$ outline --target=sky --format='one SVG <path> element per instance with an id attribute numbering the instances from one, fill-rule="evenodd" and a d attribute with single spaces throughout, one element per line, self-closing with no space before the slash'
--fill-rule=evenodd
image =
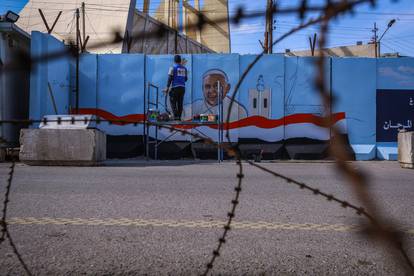
<path id="1" fill-rule="evenodd" d="M 381 53 L 399 52 L 401 55 L 414 56 L 414 0 L 401 0 L 397 1 L 385 0 L 379 0 L 374 10 L 369 4 L 364 4 L 357 7 L 354 15 L 345 15 L 330 24 L 331 31 L 328 38 L 328 46 L 355 45 L 357 41 L 362 41 L 364 44 L 370 41 L 373 35 L 372 29 L 375 21 L 377 24 L 379 37 L 384 32 L 388 23 L 392 19 L 396 19 L 397 21 L 384 36 L 381 42 Z M 262 51 L 259 40 L 263 41 L 265 17 L 246 20 L 244 20 L 238 25 L 231 24 L 231 49 L 233 53 L 250 54 L 256 54 Z M 294 34 L 274 47 L 274 52 L 283 52 L 287 49 L 294 50 L 309 50 L 309 44 L 308 37 L 318 31 L 318 26 L 314 26 Z M 277 38 L 298 24 L 300 20 L 297 15 L 277 15 L 275 18 L 276 22 L 273 38 Z M 229 5 L 230 15 L 234 14 L 238 6 L 243 6 L 247 12 L 263 10 L 266 8 L 266 0 L 241 0 L 243 1 L 230 0 Z M 28 0 L 0 0 L 0 14 L 4 13 L 8 10 L 19 12 Z M 301 2 L 300 0 L 277 0 L 279 8 L 296 6 Z M 312 5 L 324 4 L 325 0 L 309 0 L 308 2 Z M 154 12 L 160 0 L 153 0 L 150 12 Z M 137 8 L 141 9 L 142 5 L 142 0 L 137 0 Z M 314 16 L 317 14 L 311 14 L 307 17 Z"/>
<path id="2" fill-rule="evenodd" d="M 328 38 L 328 46 L 351 45 L 355 45 L 357 41 L 362 41 L 364 44 L 370 41 L 373 36 L 372 30 L 376 21 L 379 36 L 384 32 L 388 23 L 392 19 L 397 19 L 396 23 L 388 30 L 381 41 L 381 52 L 398 52 L 403 55 L 414 56 L 414 9 L 414 0 L 408 0 L 392 1 L 388 0 L 378 0 L 376 8 L 372 9 L 369 4 L 364 4 L 355 9 L 355 15 L 346 15 L 341 17 L 330 25 L 330 34 Z M 263 40 L 265 18 L 259 18 L 243 22 L 238 26 L 232 26 L 232 50 L 242 53 L 257 53 L 262 50 L 258 40 Z M 306 29 L 291 36 L 282 42 L 274 48 L 274 52 L 283 52 L 287 49 L 296 50 L 308 50 L 310 47 L 308 38 L 318 31 L 319 26 L 314 26 Z M 300 20 L 297 15 L 277 15 L 274 36 L 274 40 L 298 24 Z M 244 5 L 248 9 L 264 9 L 266 0 L 255 1 L 230 1 L 230 9 L 234 9 L 239 3 Z M 278 0 L 279 7 L 289 7 L 297 5 L 302 1 L 294 0 L 290 0 L 286 1 Z M 316 1 L 308 1 L 316 5 L 325 3 L 325 1 Z M 316 17 L 316 13 L 312 16 Z"/>

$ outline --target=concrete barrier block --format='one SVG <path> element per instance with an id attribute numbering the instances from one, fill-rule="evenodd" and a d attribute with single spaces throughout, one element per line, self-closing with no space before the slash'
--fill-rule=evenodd
<path id="1" fill-rule="evenodd" d="M 366 160 L 372 160 L 376 158 L 376 145 L 374 144 L 351 144 L 352 150 L 354 151 L 355 155 L 355 159 L 359 161 Z"/>
<path id="2" fill-rule="evenodd" d="M 20 142 L 21 146 L 19 156 L 20 160 L 24 163 L 31 165 L 86 166 L 97 165 L 106 159 L 106 135 L 99 130 L 95 129 L 22 129 L 20 135 Z"/>
<path id="3" fill-rule="evenodd" d="M 414 167 L 414 132 L 399 132 L 398 135 L 398 160 L 402 168 L 409 168 L 413 169 Z"/>

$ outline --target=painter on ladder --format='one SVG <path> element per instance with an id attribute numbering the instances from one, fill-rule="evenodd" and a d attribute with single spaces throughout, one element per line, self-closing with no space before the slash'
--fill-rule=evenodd
<path id="1" fill-rule="evenodd" d="M 171 107 L 175 120 L 181 120 L 181 116 L 183 111 L 183 103 L 185 91 L 185 84 L 188 78 L 187 75 L 187 70 L 185 66 L 186 60 L 182 60 L 181 55 L 174 55 L 174 65 L 169 69 L 167 87 L 163 90 L 165 93 L 169 93 Z"/>

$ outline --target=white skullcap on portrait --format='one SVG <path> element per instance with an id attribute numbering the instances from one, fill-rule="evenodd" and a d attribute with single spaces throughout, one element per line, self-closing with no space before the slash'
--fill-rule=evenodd
<path id="1" fill-rule="evenodd" d="M 202 78 L 203 80 L 209 75 L 220 75 L 224 77 L 226 82 L 228 83 L 229 81 L 227 76 L 225 72 L 219 69 L 211 69 L 207 71 L 203 74 Z"/>

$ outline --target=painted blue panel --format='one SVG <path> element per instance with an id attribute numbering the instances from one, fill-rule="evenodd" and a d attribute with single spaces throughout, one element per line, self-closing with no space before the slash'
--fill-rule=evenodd
<path id="1" fill-rule="evenodd" d="M 44 80 L 47 73 L 47 68 L 45 63 L 36 63 L 32 64 L 30 80 L 30 94 L 29 115 L 31 119 L 39 119 L 43 116 L 42 109 L 42 103 L 45 102 L 44 97 L 44 92 L 46 91 L 45 82 Z M 31 57 L 40 56 L 43 52 L 46 42 L 42 34 L 38 32 L 32 32 L 31 37 Z"/>
<path id="2" fill-rule="evenodd" d="M 375 126 L 376 114 L 375 102 L 376 100 L 376 63 L 375 59 L 361 58 L 332 58 L 332 91 L 334 99 L 333 107 L 333 112 L 345 112 L 346 122 L 346 131 L 348 135 L 349 142 L 353 147 L 357 160 L 364 159 L 375 158 L 375 149 L 372 148 L 375 144 L 376 124 Z"/>
<path id="3" fill-rule="evenodd" d="M 240 87 L 237 99 L 247 110 L 248 116 L 259 116 L 268 119 L 282 119 L 284 116 L 284 55 L 264 55 L 255 65 L 246 76 Z M 245 127 L 239 129 L 239 138 L 253 138 L 271 142 L 283 140 L 284 136 L 283 124 L 278 127 L 266 129 L 253 126 Z M 248 66 L 256 57 L 255 55 L 245 55 L 240 57 L 240 76 Z M 264 119 L 258 117 L 257 121 L 264 121 Z"/>
<path id="4" fill-rule="evenodd" d="M 68 55 L 60 58 L 55 59 L 51 59 L 47 61 L 48 71 L 47 80 L 50 84 L 53 93 L 57 108 L 58 114 L 69 114 L 69 101 L 71 88 L 70 85 L 70 56 Z M 65 49 L 65 45 L 51 36 L 47 36 L 48 43 L 47 46 L 47 51 L 50 53 L 60 52 Z M 54 110 L 51 101 L 48 101 L 48 103 L 45 110 L 46 110 L 47 114 L 54 114 Z"/>
<path id="5" fill-rule="evenodd" d="M 227 118 L 227 112 L 231 101 L 230 98 L 239 79 L 239 55 L 235 54 L 200 54 L 198 55 L 193 55 L 193 65 L 192 108 L 193 115 L 202 114 L 217 114 L 217 101 L 218 97 L 216 85 L 218 80 L 223 91 L 223 97 L 224 120 Z M 248 116 L 246 108 L 242 104 L 235 102 L 231 111 L 230 121 L 237 121 Z M 212 139 L 216 139 L 216 131 L 206 127 L 199 128 Z M 230 138 L 233 142 L 238 139 L 238 129 L 233 129 L 230 133 Z"/>
<path id="6" fill-rule="evenodd" d="M 43 60 L 42 62 L 34 64 L 31 74 L 30 97 L 30 117 L 33 119 L 40 119 L 44 115 L 55 114 L 51 95 L 48 86 L 49 82 L 56 105 L 58 114 L 67 114 L 69 110 L 70 76 L 69 68 L 70 64 L 70 56 L 63 56 L 55 59 Z M 33 58 L 49 53 L 62 52 L 66 47 L 52 36 L 33 31 L 32 35 L 31 50 L 31 54 Z"/>
<path id="7" fill-rule="evenodd" d="M 98 69 L 97 65 L 98 55 L 92 54 L 82 54 L 80 58 L 79 75 L 79 108 L 97 108 L 97 85 Z"/>
<path id="8" fill-rule="evenodd" d="M 209 83 L 209 79 L 215 80 L 216 79 L 220 81 L 223 91 L 225 97 L 223 101 L 223 106 L 227 107 L 229 99 L 239 78 L 239 56 L 236 54 L 215 54 L 211 55 L 201 54 L 199 55 L 193 55 L 193 110 L 193 114 L 212 113 L 216 113 L 217 96 L 214 89 L 209 90 L 205 87 L 212 84 Z M 236 104 L 232 113 L 231 121 L 235 121 L 239 119 L 239 116 L 243 117 L 247 117 L 247 110 L 242 106 Z M 238 114 L 238 111 L 242 111 L 242 114 Z"/>
<path id="9" fill-rule="evenodd" d="M 99 110 L 110 113 L 117 118 L 122 119 L 133 117 L 143 113 L 144 104 L 143 100 L 144 92 L 144 55 L 138 54 L 111 54 L 107 55 L 98 55 L 98 76 L 97 101 Z M 124 126 L 101 124 L 101 128 L 108 134 L 114 135 L 133 134 L 142 134 L 142 126 L 130 124 Z"/>
<path id="10" fill-rule="evenodd" d="M 318 72 L 315 63 L 317 59 L 312 57 L 285 57 L 285 95 L 284 99 L 285 105 L 285 116 L 291 118 L 295 118 L 296 123 L 292 124 L 286 124 L 285 129 L 285 139 L 302 137 L 320 140 L 329 140 L 330 136 L 330 130 L 304 121 L 303 123 L 298 114 L 302 114 L 318 116 L 325 116 L 326 113 L 319 93 L 315 86 L 315 74 Z M 325 78 L 327 87 L 330 87 L 330 60 L 326 58 L 325 65 Z"/>
<path id="11" fill-rule="evenodd" d="M 377 60 L 377 89 L 414 89 L 414 58 L 382 58 Z"/>

